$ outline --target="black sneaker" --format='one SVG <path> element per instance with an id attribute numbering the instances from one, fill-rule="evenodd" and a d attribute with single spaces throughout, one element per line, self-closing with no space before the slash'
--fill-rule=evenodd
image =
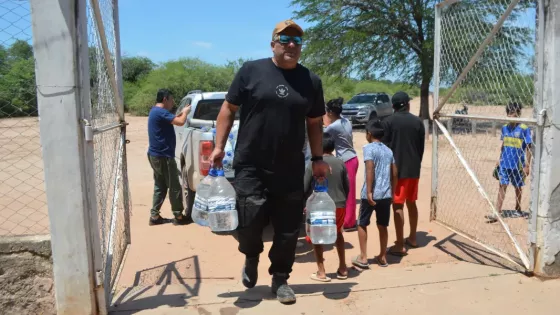
<path id="1" fill-rule="evenodd" d="M 296 302 L 296 297 L 294 292 L 287 283 L 287 277 L 279 274 L 273 275 L 271 289 L 272 293 L 276 295 L 279 302 L 283 304 L 292 304 Z"/>
<path id="2" fill-rule="evenodd" d="M 258 277 L 258 269 L 259 257 L 255 257 L 257 258 L 247 258 L 245 259 L 245 263 L 242 272 L 242 281 L 243 285 L 247 288 L 252 288 L 256 285 Z"/>
<path id="3" fill-rule="evenodd" d="M 187 225 L 193 222 L 193 221 L 186 218 L 186 217 L 182 215 L 179 217 L 175 217 L 172 222 L 174 226 L 181 225 Z"/>
<path id="4" fill-rule="evenodd" d="M 156 225 L 160 225 L 165 223 L 165 219 L 159 215 L 158 216 L 154 218 L 155 217 L 150 217 L 149 224 L 151 226 Z"/>

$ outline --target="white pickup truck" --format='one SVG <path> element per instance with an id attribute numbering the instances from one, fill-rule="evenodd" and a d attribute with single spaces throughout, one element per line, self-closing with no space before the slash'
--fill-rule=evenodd
<path id="1" fill-rule="evenodd" d="M 226 96 L 226 92 L 204 92 L 196 90 L 188 93 L 180 102 L 176 112 L 179 113 L 185 106 L 192 105 L 191 110 L 187 117 L 187 121 L 184 126 L 175 126 L 175 131 L 177 144 L 175 154 L 177 164 L 180 168 L 180 177 L 186 204 L 185 214 L 190 217 L 197 187 L 200 182 L 208 173 L 211 164 L 209 159 L 210 155 L 214 148 L 214 143 L 215 137 L 214 130 L 218 114 Z M 225 174 L 227 179 L 232 180 L 234 176 L 233 170 L 226 170 Z M 236 135 L 232 133 L 228 141 L 235 143 Z M 227 158 L 231 162 L 233 158 L 233 149 Z M 237 113 L 234 123 L 234 129 L 239 122 Z"/>

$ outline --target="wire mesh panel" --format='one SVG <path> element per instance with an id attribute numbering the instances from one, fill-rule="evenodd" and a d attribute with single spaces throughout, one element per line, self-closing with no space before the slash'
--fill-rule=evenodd
<path id="1" fill-rule="evenodd" d="M 96 196 L 101 253 L 105 278 L 106 302 L 111 303 L 111 290 L 116 281 L 119 268 L 123 260 L 129 240 L 127 228 L 128 198 L 124 131 L 121 127 L 121 118 L 119 114 L 119 93 L 115 90 L 116 82 L 121 81 L 116 77 L 111 77 L 117 73 L 116 68 L 118 53 L 115 30 L 113 0 L 87 0 L 87 7 L 89 54 L 91 106 L 92 119 L 90 123 L 93 128 L 95 183 Z"/>
<path id="2" fill-rule="evenodd" d="M 441 33 L 440 78 L 440 102 L 450 96 L 440 113 L 444 114 L 479 114 L 497 116 L 506 116 L 505 106 L 511 102 L 517 102 L 524 106 L 526 115 L 532 116 L 531 109 L 533 105 L 534 85 L 534 69 L 536 22 L 536 1 L 521 0 L 517 5 L 513 5 L 511 0 L 464 0 L 441 8 Z M 448 95 L 452 87 L 472 59 L 476 62 L 460 82 L 452 95 Z M 490 43 L 483 50 L 479 57 L 475 55 L 487 37 L 492 35 L 495 28 L 495 34 Z M 513 8 L 499 28 L 500 18 L 507 13 L 510 4 Z"/>
<path id="3" fill-rule="evenodd" d="M 32 45 L 31 14 L 28 1 L 0 0 L 0 235 L 16 235 L 45 234 L 49 233 L 49 226 L 44 183 L 43 166 L 39 130 L 39 116 L 37 104 L 35 74 L 35 64 Z"/>
<path id="4" fill-rule="evenodd" d="M 527 257 L 531 194 L 531 168 L 537 130 L 533 112 L 536 29 L 536 1 L 502 0 L 462 0 L 439 5 L 436 21 L 438 33 L 436 40 L 436 100 L 440 110 L 435 111 L 438 134 L 444 134 L 436 139 L 435 179 L 437 195 L 433 216 L 437 221 L 480 244 L 519 266 L 529 269 L 529 261 Z"/>
<path id="5" fill-rule="evenodd" d="M 484 120 L 469 120 L 468 128 L 453 127 L 453 120 L 441 120 L 451 134 L 451 140 L 441 136 L 438 145 L 438 194 L 436 219 L 447 226 L 453 228 L 475 240 L 491 247 L 507 256 L 519 265 L 524 265 L 515 243 L 516 243 L 524 254 L 527 250 L 528 238 L 527 228 L 529 215 L 531 178 L 529 174 L 529 167 L 533 154 L 533 144 L 534 127 L 523 124 L 506 123 Z M 460 160 L 457 151 L 465 161 Z M 519 149 L 514 141 L 520 143 Z M 503 222 L 499 223 L 498 214 Z"/>

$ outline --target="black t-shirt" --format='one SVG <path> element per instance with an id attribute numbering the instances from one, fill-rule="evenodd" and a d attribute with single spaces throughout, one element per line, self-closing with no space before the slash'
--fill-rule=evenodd
<path id="1" fill-rule="evenodd" d="M 383 120 L 384 129 L 385 133 L 383 142 L 387 144 L 393 152 L 398 171 L 398 178 L 420 178 L 421 164 L 424 152 L 425 130 L 424 125 L 421 119 L 407 111 L 398 111 Z"/>
<path id="2" fill-rule="evenodd" d="M 285 174 L 291 172 L 296 172 L 303 176 L 304 168 L 304 156 L 302 150 L 305 139 L 305 119 L 319 117 L 325 114 L 325 105 L 321 79 L 299 63 L 295 69 L 285 70 L 276 66 L 271 58 L 245 62 L 236 75 L 228 91 L 226 99 L 230 104 L 240 105 L 240 121 L 233 165 L 236 169 L 246 167 L 254 167 L 278 174 Z"/>

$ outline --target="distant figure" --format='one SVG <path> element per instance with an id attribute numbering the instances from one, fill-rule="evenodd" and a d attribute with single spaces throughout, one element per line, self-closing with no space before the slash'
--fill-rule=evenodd
<path id="1" fill-rule="evenodd" d="M 393 202 L 394 218 L 397 240 L 394 246 L 389 250 L 389 254 L 400 256 L 408 255 L 404 244 L 414 248 L 417 248 L 416 236 L 418 220 L 418 211 L 416 203 L 418 192 L 418 186 L 420 175 L 422 159 L 424 153 L 425 129 L 422 120 L 418 117 L 410 113 L 410 97 L 404 92 L 397 92 L 392 98 L 394 113 L 383 121 L 385 133 L 385 141 L 389 146 L 393 153 L 396 163 L 398 171 L 398 180 L 396 189 L 393 193 Z M 404 240 L 404 213 L 403 211 L 405 202 L 408 209 L 410 224 L 410 233 L 408 238 Z"/>
<path id="2" fill-rule="evenodd" d="M 525 179 L 529 174 L 530 170 L 532 141 L 531 132 L 527 125 L 511 122 L 502 126 L 502 132 L 501 136 L 502 144 L 500 158 L 496 165 L 498 178 L 500 182 L 498 198 L 496 208 L 503 217 L 521 217 L 525 216 L 521 208 L 522 188 L 525 184 Z M 510 184 L 515 188 L 516 200 L 516 210 L 510 213 L 505 213 L 502 208 L 507 189 Z M 507 104 L 506 113 L 508 117 L 517 118 L 521 116 L 522 104 L 515 102 Z M 495 222 L 499 219 L 493 213 L 486 218 L 491 222 Z"/>
<path id="3" fill-rule="evenodd" d="M 384 133 L 383 126 L 380 121 L 370 120 L 366 126 L 366 138 L 369 143 L 363 147 L 365 170 L 364 182 L 361 193 L 361 204 L 358 222 L 358 235 L 360 247 L 360 255 L 351 260 L 353 265 L 364 269 L 369 267 L 367 253 L 367 241 L 368 237 L 367 226 L 369 226 L 371 217 L 374 211 L 376 215 L 376 223 L 379 234 L 380 250 L 379 255 L 375 257 L 375 261 L 379 266 L 384 267 L 388 266 L 386 258 L 388 235 L 387 227 L 389 226 L 391 207 L 393 194 L 398 180 L 397 169 L 392 151 L 380 141 L 383 137 Z"/>
<path id="4" fill-rule="evenodd" d="M 154 188 L 153 201 L 149 225 L 158 225 L 164 223 L 165 219 L 160 216 L 160 209 L 169 190 L 169 198 L 174 218 L 172 222 L 175 225 L 182 225 L 190 223 L 188 219 L 183 215 L 184 208 L 183 204 L 182 189 L 179 180 L 179 171 L 175 159 L 176 136 L 173 125 L 179 126 L 183 126 L 191 109 L 190 105 L 185 107 L 179 115 L 174 115 L 169 111 L 173 108 L 174 102 L 173 96 L 168 89 L 161 89 L 157 92 L 156 101 L 156 105 L 152 107 L 149 113 L 148 122 L 149 148 L 147 153 L 149 162 L 153 170 L 154 176 Z"/>
<path id="5" fill-rule="evenodd" d="M 336 151 L 336 156 L 344 162 L 347 170 L 350 184 L 349 194 L 346 203 L 346 213 L 344 223 L 344 229 L 348 231 L 356 228 L 356 177 L 359 164 L 356 152 L 353 146 L 352 124 L 348 119 L 341 117 L 343 100 L 342 97 L 328 101 L 326 105 L 326 112 L 325 121 L 327 126 L 325 132 L 330 134 L 334 139 Z"/>
<path id="6" fill-rule="evenodd" d="M 339 259 L 339 266 L 336 273 L 337 279 L 342 280 L 347 279 L 348 273 L 345 258 L 345 241 L 343 235 L 343 224 L 345 216 L 345 208 L 349 191 L 349 184 L 347 171 L 344 163 L 333 155 L 335 148 L 335 143 L 333 137 L 327 133 L 323 133 L 323 160 L 331 167 L 331 172 L 328 172 L 326 177 L 328 181 L 328 194 L 335 203 L 336 207 L 336 215 L 337 237 L 335 244 Z M 323 254 L 323 245 L 314 245 L 314 252 L 318 268 L 317 272 L 311 275 L 312 280 L 323 282 L 330 282 L 330 278 L 326 276 Z M 307 165 L 304 181 L 304 190 L 309 197 L 313 191 L 313 173 L 311 165 Z"/>

